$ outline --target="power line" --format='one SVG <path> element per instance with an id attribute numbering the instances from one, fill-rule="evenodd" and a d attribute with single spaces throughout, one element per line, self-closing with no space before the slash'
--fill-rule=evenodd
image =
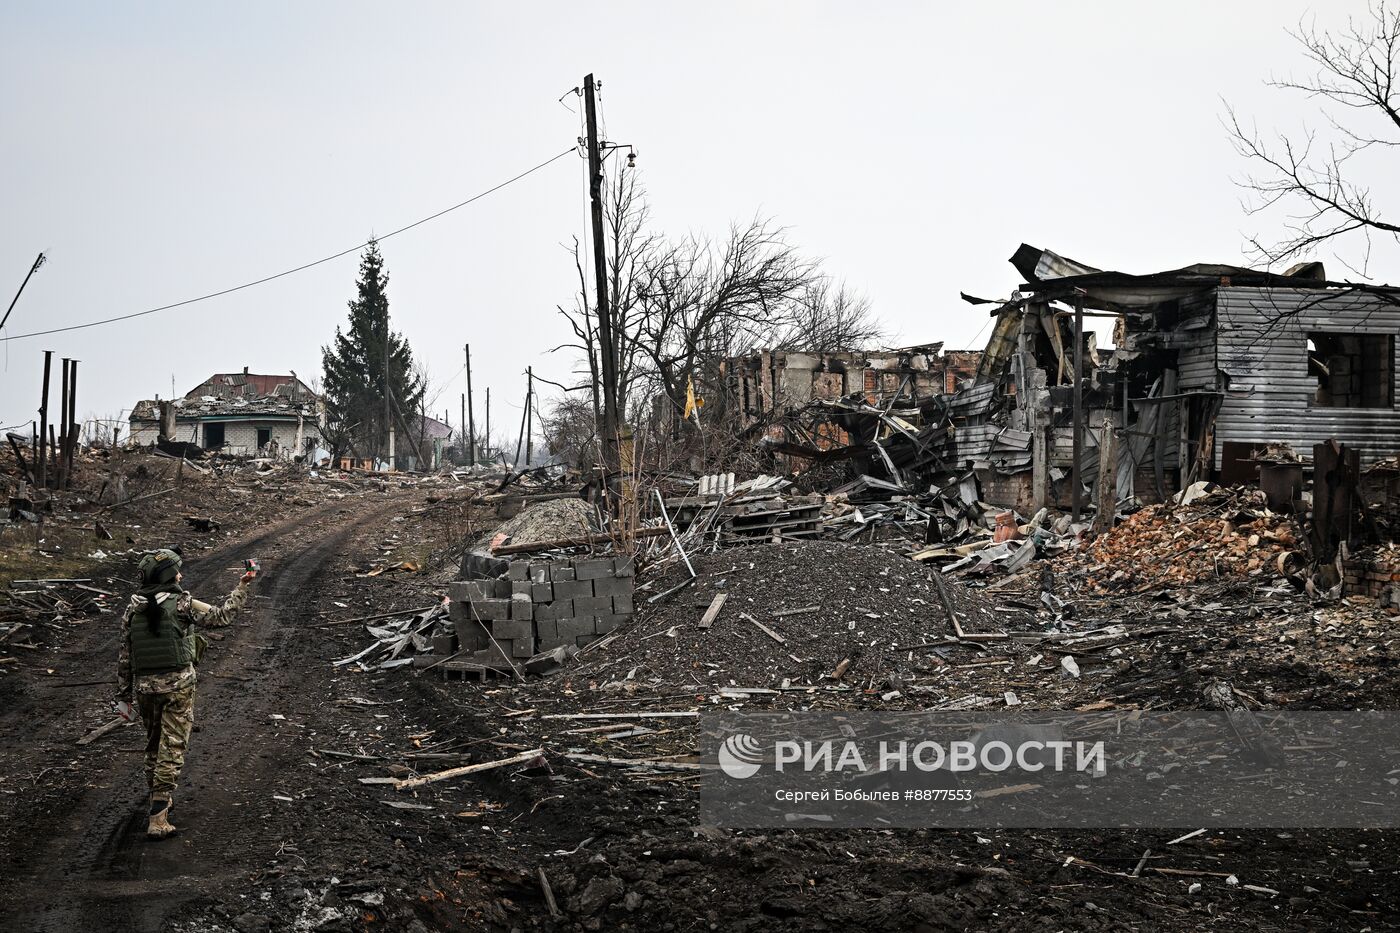
<path id="1" fill-rule="evenodd" d="M 88 328 L 127 320 L 189 305 L 229 294 L 282 278 L 327 263 L 363 249 L 371 241 L 367 241 L 333 254 L 269 276 L 197 297 L 133 313 L 90 322 L 11 336 L 2 338 L 6 342 Z M 381 241 L 420 226 L 476 201 L 528 176 L 567 155 L 578 151 L 575 145 L 497 185 L 465 200 L 378 237 L 373 239 Z"/>

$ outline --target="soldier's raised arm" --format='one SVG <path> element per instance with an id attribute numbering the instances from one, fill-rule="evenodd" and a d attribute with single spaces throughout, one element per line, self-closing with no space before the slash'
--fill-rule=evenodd
<path id="1" fill-rule="evenodd" d="M 218 627 L 230 625 L 234 620 L 236 612 L 245 605 L 249 590 L 249 586 L 255 575 L 252 571 L 244 573 L 235 587 L 220 605 L 216 606 L 190 597 L 188 612 L 190 616 L 197 624 L 207 627 Z"/>

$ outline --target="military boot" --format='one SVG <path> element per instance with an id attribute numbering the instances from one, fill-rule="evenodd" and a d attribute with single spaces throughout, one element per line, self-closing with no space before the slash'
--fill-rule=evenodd
<path id="1" fill-rule="evenodd" d="M 148 839 L 162 839 L 174 834 L 178 829 L 168 821 L 171 805 L 171 796 L 167 793 L 153 793 L 150 798 L 150 813 L 147 832 Z"/>

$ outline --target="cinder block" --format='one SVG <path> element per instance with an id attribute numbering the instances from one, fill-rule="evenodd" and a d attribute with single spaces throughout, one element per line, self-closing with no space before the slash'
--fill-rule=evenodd
<path id="1" fill-rule="evenodd" d="M 606 614 L 595 617 L 595 630 L 599 635 L 611 633 L 630 618 L 626 615 L 612 614 Z"/>
<path id="2" fill-rule="evenodd" d="M 542 584 L 531 584 L 531 588 L 530 595 L 532 600 L 537 603 L 547 603 L 554 600 L 554 590 L 552 582 Z"/>
<path id="3" fill-rule="evenodd" d="M 493 598 L 508 598 L 512 593 L 512 582 L 505 576 L 494 581 Z"/>
<path id="4" fill-rule="evenodd" d="M 490 647 L 490 640 L 483 626 L 475 621 L 467 623 L 457 623 L 455 627 L 460 651 L 477 651 L 486 649 Z"/>
<path id="5" fill-rule="evenodd" d="M 547 562 L 532 562 L 529 568 L 529 578 L 532 583 L 546 583 L 551 582 L 551 564 Z"/>
<path id="6" fill-rule="evenodd" d="M 572 599 L 557 599 L 549 604 L 541 604 L 537 609 L 537 616 L 539 609 L 549 606 L 549 611 L 548 617 L 557 620 L 561 620 L 573 617 L 575 613 Z"/>
<path id="7" fill-rule="evenodd" d="M 552 580 L 555 582 L 568 582 L 576 580 L 574 568 L 572 563 L 557 563 L 552 570 Z"/>
<path id="8" fill-rule="evenodd" d="M 577 647 L 582 648 L 586 646 L 590 643 L 598 640 L 601 636 L 595 634 L 593 635 L 587 635 L 579 636 L 574 640 Z"/>
<path id="9" fill-rule="evenodd" d="M 534 625 L 536 638 L 543 650 L 558 643 L 559 637 L 557 622 L 550 620 L 544 621 L 536 620 Z"/>
<path id="10" fill-rule="evenodd" d="M 630 616 L 634 611 L 634 606 L 633 597 L 631 593 L 624 595 L 612 596 L 612 612 L 619 615 Z"/>
<path id="11" fill-rule="evenodd" d="M 614 558 L 614 566 L 613 575 L 617 577 L 631 577 L 635 575 L 635 561 L 633 557 L 629 556 L 621 556 Z"/>
<path id="12" fill-rule="evenodd" d="M 553 585 L 555 600 L 570 599 L 593 596 L 592 580 L 569 581 L 557 582 Z"/>
<path id="13" fill-rule="evenodd" d="M 453 601 L 468 602 L 493 598 L 494 594 L 494 581 L 488 580 L 472 580 L 474 581 L 454 582 L 448 584 L 449 596 Z"/>
<path id="14" fill-rule="evenodd" d="M 513 641 L 510 653 L 516 659 L 533 657 L 536 653 L 533 639 L 522 639 Z"/>
<path id="15" fill-rule="evenodd" d="M 522 594 L 512 597 L 511 602 L 511 619 L 528 621 L 534 619 L 534 603 L 532 603 L 527 595 Z"/>
<path id="16" fill-rule="evenodd" d="M 491 635 L 499 641 L 505 639 L 518 639 L 528 641 L 534 638 L 534 623 L 527 620 L 509 620 L 492 623 L 491 630 Z"/>
<path id="17" fill-rule="evenodd" d="M 574 639 L 580 636 L 596 634 L 596 626 L 592 617 L 586 618 L 576 618 L 558 621 L 557 626 L 559 638 L 563 641 Z"/>
<path id="18" fill-rule="evenodd" d="M 613 611 L 612 598 L 605 596 L 589 596 L 576 598 L 574 602 L 574 611 L 577 616 L 589 616 L 604 613 L 609 613 Z"/>
<path id="19" fill-rule="evenodd" d="M 449 602 L 448 611 L 449 619 L 455 623 L 459 623 L 470 622 L 473 618 L 469 602 Z"/>
<path id="20" fill-rule="evenodd" d="M 595 596 L 618 596 L 631 594 L 633 581 L 631 577 L 607 577 L 594 580 L 593 584 Z"/>
<path id="21" fill-rule="evenodd" d="M 431 640 L 432 652 L 438 655 L 448 655 L 453 654 L 456 650 L 456 640 L 453 634 L 448 633 L 433 636 Z"/>
<path id="22" fill-rule="evenodd" d="M 511 581 L 511 588 L 510 595 L 513 597 L 522 595 L 529 599 L 533 586 L 536 585 L 527 580 L 525 581 Z"/>
<path id="23" fill-rule="evenodd" d="M 577 581 L 592 580 L 610 576 L 614 573 L 614 564 L 613 559 L 599 558 L 574 561 L 574 568 Z"/>
<path id="24" fill-rule="evenodd" d="M 473 602 L 471 608 L 480 619 L 488 621 L 504 620 L 509 619 L 511 599 L 487 599 Z"/>
<path id="25" fill-rule="evenodd" d="M 446 659 L 447 655 L 425 654 L 414 655 L 412 667 L 417 668 L 424 668 L 430 666 Z"/>
<path id="26" fill-rule="evenodd" d="M 529 561 L 512 561 L 509 565 L 509 579 L 513 581 L 525 581 L 529 579 Z"/>

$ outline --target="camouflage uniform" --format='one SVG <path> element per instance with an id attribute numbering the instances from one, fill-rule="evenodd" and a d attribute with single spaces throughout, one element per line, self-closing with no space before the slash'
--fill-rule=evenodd
<path id="1" fill-rule="evenodd" d="M 197 675 L 194 664 L 180 670 L 137 676 L 134 686 L 136 701 L 147 735 L 145 767 L 148 784 L 154 794 L 169 794 L 174 791 L 182 767 L 192 728 Z M 210 627 L 227 626 L 233 622 L 236 612 L 247 602 L 248 586 L 240 582 L 220 606 L 215 606 L 196 600 L 188 592 L 156 594 L 157 602 L 176 598 L 176 613 L 182 623 Z M 130 628 L 133 616 L 140 616 L 147 603 L 147 596 L 134 595 L 122 616 L 122 635 L 119 662 L 119 694 L 126 695 L 131 692 Z"/>

